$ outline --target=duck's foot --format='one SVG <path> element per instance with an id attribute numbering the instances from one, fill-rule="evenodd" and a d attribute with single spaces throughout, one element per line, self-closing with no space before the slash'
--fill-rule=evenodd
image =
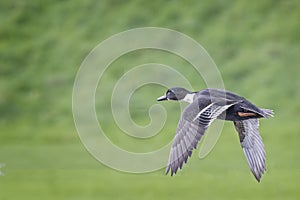
<path id="1" fill-rule="evenodd" d="M 249 113 L 243 112 L 237 112 L 240 117 L 247 117 L 256 116 L 256 114 L 254 113 L 247 112 Z"/>

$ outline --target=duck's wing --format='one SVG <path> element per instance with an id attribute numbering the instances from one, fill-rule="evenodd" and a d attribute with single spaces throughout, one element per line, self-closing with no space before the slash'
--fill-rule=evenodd
<path id="1" fill-rule="evenodd" d="M 190 157 L 193 149 L 196 149 L 198 143 L 203 135 L 205 131 L 212 122 L 222 113 L 231 106 L 239 102 L 234 101 L 220 102 L 210 102 L 210 99 L 205 102 L 202 98 L 201 101 L 196 100 L 188 106 L 186 108 L 183 112 L 180 120 L 178 126 L 172 145 L 169 158 L 168 164 L 166 170 L 166 175 L 171 169 L 171 175 L 177 172 L 178 168 L 182 168 L 183 162 L 187 162 L 188 157 Z"/>
<path id="2" fill-rule="evenodd" d="M 246 157 L 251 170 L 253 174 L 257 180 L 259 182 L 263 173 L 264 173 L 266 169 L 266 165 L 265 163 L 266 159 L 266 155 L 263 142 L 258 130 L 259 124 L 259 123 L 258 119 L 247 119 L 249 120 L 238 121 L 234 121 L 234 124 L 239 136 L 242 148 Z"/>

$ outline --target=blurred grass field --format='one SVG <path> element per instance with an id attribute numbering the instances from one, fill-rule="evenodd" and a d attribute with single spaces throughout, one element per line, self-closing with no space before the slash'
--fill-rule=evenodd
<path id="1" fill-rule="evenodd" d="M 300 67 L 300 4 L 297 0 L 279 1 L 268 0 L 260 1 L 240 1 L 236 2 L 222 1 L 115 1 L 52 1 L 48 0 L 4 1 L 0 2 L 0 153 L 0 163 L 5 165 L 0 169 L 4 174 L 0 179 L 0 199 L 169 199 L 300 199 L 300 154 L 299 150 L 300 110 Z M 195 152 L 186 166 L 175 177 L 165 176 L 164 169 L 152 173 L 142 174 L 131 174 L 115 171 L 99 163 L 85 150 L 76 132 L 72 114 L 72 90 L 76 74 L 82 61 L 97 44 L 114 34 L 133 28 L 147 26 L 163 27 L 176 30 L 188 35 L 204 46 L 216 63 L 222 75 L 226 89 L 238 93 L 261 107 L 274 109 L 275 117 L 268 120 L 261 120 L 260 131 L 264 141 L 267 154 L 267 172 L 263 177 L 261 183 L 257 183 L 249 170 L 232 124 L 227 122 L 216 146 L 206 159 L 200 160 Z M 124 135 L 112 120 L 107 98 L 102 99 L 98 95 L 97 109 L 99 120 L 106 120 L 104 129 L 111 131 L 110 139 L 120 146 L 135 151 L 146 151 L 163 145 L 173 138 L 180 114 L 177 103 L 164 104 L 169 117 L 162 133 L 148 140 L 133 139 Z M 116 61 L 104 77 L 108 98 L 116 80 L 132 66 L 149 62 L 156 62 L 169 65 L 189 77 L 193 87 L 200 90 L 206 87 L 202 80 L 193 76 L 193 71 L 186 61 L 167 53 L 146 50 L 127 55 Z M 149 123 L 148 110 L 158 96 L 166 90 L 162 87 L 149 85 L 141 88 L 133 98 L 130 106 L 133 120 L 142 125 Z"/>

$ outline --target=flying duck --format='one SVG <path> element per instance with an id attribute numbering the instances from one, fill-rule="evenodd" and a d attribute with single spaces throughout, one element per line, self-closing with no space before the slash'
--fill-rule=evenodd
<path id="1" fill-rule="evenodd" d="M 157 101 L 172 100 L 177 101 L 181 100 L 190 103 L 184 110 L 179 121 L 175 137 L 174 137 L 166 170 L 166 175 L 171 170 L 171 176 L 176 173 L 179 168 L 182 169 L 182 166 L 192 154 L 193 149 L 196 149 L 199 142 L 208 126 L 216 119 L 233 121 L 236 130 L 237 130 L 242 148 L 246 157 L 251 170 L 257 181 L 260 182 L 261 177 L 266 169 L 266 155 L 263 142 L 258 130 L 259 123 L 258 118 L 268 118 L 273 116 L 273 111 L 268 109 L 259 108 L 254 105 L 244 98 L 231 92 L 218 89 L 207 89 L 197 92 L 191 92 L 186 89 L 178 87 L 167 89 L 166 95 L 158 98 Z"/>

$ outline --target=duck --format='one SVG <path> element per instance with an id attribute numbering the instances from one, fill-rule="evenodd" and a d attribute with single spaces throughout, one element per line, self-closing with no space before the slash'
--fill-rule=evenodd
<path id="1" fill-rule="evenodd" d="M 260 182 L 262 176 L 266 170 L 266 154 L 262 138 L 258 130 L 260 118 L 269 118 L 274 116 L 273 110 L 261 108 L 259 108 L 243 97 L 228 91 L 219 89 L 209 88 L 196 92 L 191 92 L 184 88 L 178 87 L 174 87 L 167 90 L 165 94 L 157 99 L 157 101 L 183 101 L 189 103 L 182 112 L 177 128 L 175 136 L 172 142 L 168 163 L 166 169 L 166 175 L 170 170 L 171 176 L 177 173 L 178 169 L 182 169 L 183 163 L 187 163 L 188 158 L 192 156 L 192 151 L 197 148 L 199 142 L 207 129 L 212 122 L 217 119 L 220 120 L 232 121 L 238 134 L 239 140 L 251 171 L 257 181 Z"/>

